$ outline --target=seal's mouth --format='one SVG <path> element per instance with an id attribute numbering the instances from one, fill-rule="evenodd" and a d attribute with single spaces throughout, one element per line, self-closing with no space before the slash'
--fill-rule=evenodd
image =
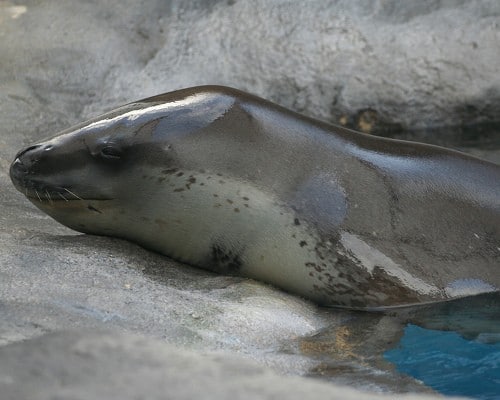
<path id="1" fill-rule="evenodd" d="M 33 185 L 29 189 L 25 185 L 25 195 L 33 204 L 50 215 L 57 219 L 52 213 L 55 212 L 68 212 L 72 213 L 87 210 L 99 214 L 103 214 L 103 202 L 114 199 L 101 197 L 83 197 L 78 195 L 75 191 L 65 187 L 50 187 L 46 185 Z M 59 221 L 66 225 L 63 221 Z M 73 229 L 82 230 L 77 228 Z"/>
<path id="2" fill-rule="evenodd" d="M 105 200 L 112 200 L 111 198 L 98 194 L 90 187 L 77 189 L 74 185 L 68 184 L 61 184 L 57 185 L 50 183 L 39 174 L 35 174 L 23 165 L 18 158 L 12 164 L 10 170 L 10 175 L 14 186 L 32 202 L 38 204 L 49 204 L 80 201 Z"/>
<path id="3" fill-rule="evenodd" d="M 29 180 L 25 179 L 19 183 L 19 181 L 15 182 L 16 188 L 26 196 L 31 201 L 35 203 L 54 204 L 54 203 L 59 204 L 72 202 L 113 200 L 112 198 L 96 195 L 91 196 L 82 194 L 76 189 L 70 186 L 56 186 L 48 185 L 47 183 L 34 180 Z"/>
<path id="4" fill-rule="evenodd" d="M 89 197 L 85 196 L 85 197 L 78 195 L 76 191 L 65 187 L 50 188 L 46 186 L 38 189 L 34 188 L 31 189 L 25 188 L 24 193 L 29 200 L 33 202 L 40 203 L 59 204 L 73 202 L 80 202 L 99 201 L 114 200 L 111 198 L 95 196 Z"/>
<path id="5" fill-rule="evenodd" d="M 46 182 L 36 179 L 29 179 L 25 178 L 23 179 L 13 179 L 16 188 L 21 192 L 31 201 L 41 203 L 51 203 L 78 201 L 105 200 L 111 200 L 102 196 L 90 196 L 81 194 L 80 191 L 69 185 L 51 185 Z"/>
<path id="6" fill-rule="evenodd" d="M 30 200 L 34 201 L 43 202 L 47 202 L 51 203 L 56 202 L 82 201 L 89 200 L 82 197 L 77 194 L 73 191 L 65 187 L 51 187 L 44 185 L 33 185 L 30 189 L 27 184 L 24 188 L 24 193 Z"/>
<path id="7" fill-rule="evenodd" d="M 15 187 L 29 199 L 35 202 L 37 201 L 41 203 L 45 201 L 49 202 L 60 201 L 83 200 L 83 198 L 77 194 L 66 185 L 57 186 L 49 184 L 35 176 L 25 164 L 24 164 L 17 155 L 15 161 L 11 164 L 10 171 L 10 177 Z"/>

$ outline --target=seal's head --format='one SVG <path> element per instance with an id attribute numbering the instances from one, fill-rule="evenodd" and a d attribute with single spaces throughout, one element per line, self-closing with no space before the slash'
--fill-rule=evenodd
<path id="1" fill-rule="evenodd" d="M 203 91 L 182 90 L 132 103 L 70 129 L 49 140 L 27 147 L 17 154 L 10 168 L 10 176 L 16 188 L 28 197 L 31 202 L 58 221 L 71 228 L 85 233 L 121 235 L 113 220 L 124 222 L 124 218 L 118 218 L 115 214 L 124 209 L 130 210 L 130 203 L 142 204 L 146 195 L 144 180 L 155 179 L 176 172 L 181 167 L 173 143 L 194 132 L 198 132 L 226 111 L 232 101 L 231 96 L 216 95 L 213 88 L 208 87 Z"/>

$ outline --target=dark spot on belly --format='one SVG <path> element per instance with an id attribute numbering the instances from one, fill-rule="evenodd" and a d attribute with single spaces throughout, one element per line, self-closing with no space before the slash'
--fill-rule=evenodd
<path id="1" fill-rule="evenodd" d="M 190 186 L 196 182 L 196 178 L 195 178 L 191 175 L 187 180 L 187 182 L 185 186 L 188 190 L 192 187 Z"/>
<path id="2" fill-rule="evenodd" d="M 226 199 L 226 200 L 229 204 L 233 204 L 233 201 L 229 199 Z"/>
<path id="3" fill-rule="evenodd" d="M 301 240 L 299 244 L 302 248 L 303 247 L 307 245 L 307 242 L 303 240 L 302 241 Z"/>
<path id="4" fill-rule="evenodd" d="M 174 189 L 174 192 L 181 192 L 185 190 L 185 188 L 178 188 Z"/>
<path id="5" fill-rule="evenodd" d="M 179 172 L 175 175 L 179 177 L 184 175 L 184 173 L 183 172 Z"/>
<path id="6" fill-rule="evenodd" d="M 320 272 L 319 273 L 324 271 L 324 268 L 323 268 L 315 263 L 311 262 L 306 262 L 305 265 L 308 268 L 312 268 L 318 272 Z"/>
<path id="7" fill-rule="evenodd" d="M 240 212 L 239 208 L 234 208 L 234 211 L 238 213 Z"/>
<path id="8" fill-rule="evenodd" d="M 218 243 L 211 245 L 211 250 L 209 264 L 209 269 L 222 273 L 229 273 L 229 274 L 238 272 L 242 266 L 242 262 L 240 254 L 236 250 L 229 249 L 222 245 Z"/>
<path id="9" fill-rule="evenodd" d="M 295 218 L 294 221 L 294 225 L 296 225 L 296 226 L 300 225 L 300 222 L 298 218 Z"/>
<path id="10" fill-rule="evenodd" d="M 250 200 L 249 199 L 248 197 L 244 196 L 241 198 L 246 201 Z"/>
<path id="11" fill-rule="evenodd" d="M 163 181 L 167 178 L 164 177 L 160 177 L 157 179 L 158 183 L 164 182 Z"/>

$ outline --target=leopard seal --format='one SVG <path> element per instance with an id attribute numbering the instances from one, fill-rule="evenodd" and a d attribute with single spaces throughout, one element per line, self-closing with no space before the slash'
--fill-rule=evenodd
<path id="1" fill-rule="evenodd" d="M 226 87 L 204 86 L 176 91 L 131 103 L 69 129 L 52 138 L 19 151 L 9 170 L 13 183 L 34 205 L 61 223 L 80 232 L 124 238 L 185 263 L 218 272 L 254 278 L 328 306 L 370 309 L 428 303 L 500 290 L 500 166 L 461 153 L 439 147 L 369 136 L 309 118 L 247 93 Z"/>

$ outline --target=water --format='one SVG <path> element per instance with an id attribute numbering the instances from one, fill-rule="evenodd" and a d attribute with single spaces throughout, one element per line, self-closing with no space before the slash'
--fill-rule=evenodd
<path id="1" fill-rule="evenodd" d="M 397 366 L 398 371 L 402 372 L 422 381 L 427 385 L 441 393 L 448 395 L 468 396 L 477 399 L 500 399 L 500 343 L 483 343 L 477 340 L 467 340 L 455 332 L 438 331 L 423 328 L 410 324 L 404 329 L 404 335 L 398 347 L 385 352 L 384 358 Z M 488 335 L 482 338 L 487 339 Z"/>
<path id="2" fill-rule="evenodd" d="M 480 302 L 476 305 L 436 311 L 432 309 L 419 322 L 425 322 L 423 327 L 411 324 L 407 325 L 398 347 L 384 353 L 384 358 L 396 365 L 398 371 L 420 380 L 440 393 L 451 395 L 466 396 L 477 399 L 500 399 L 500 304 L 498 296 L 484 305 Z M 483 129 L 466 129 L 459 132 L 455 130 L 448 132 L 444 130 L 438 134 L 421 132 L 408 137 L 397 137 L 403 139 L 415 140 L 455 148 L 500 164 L 500 137 L 497 126 Z"/>

